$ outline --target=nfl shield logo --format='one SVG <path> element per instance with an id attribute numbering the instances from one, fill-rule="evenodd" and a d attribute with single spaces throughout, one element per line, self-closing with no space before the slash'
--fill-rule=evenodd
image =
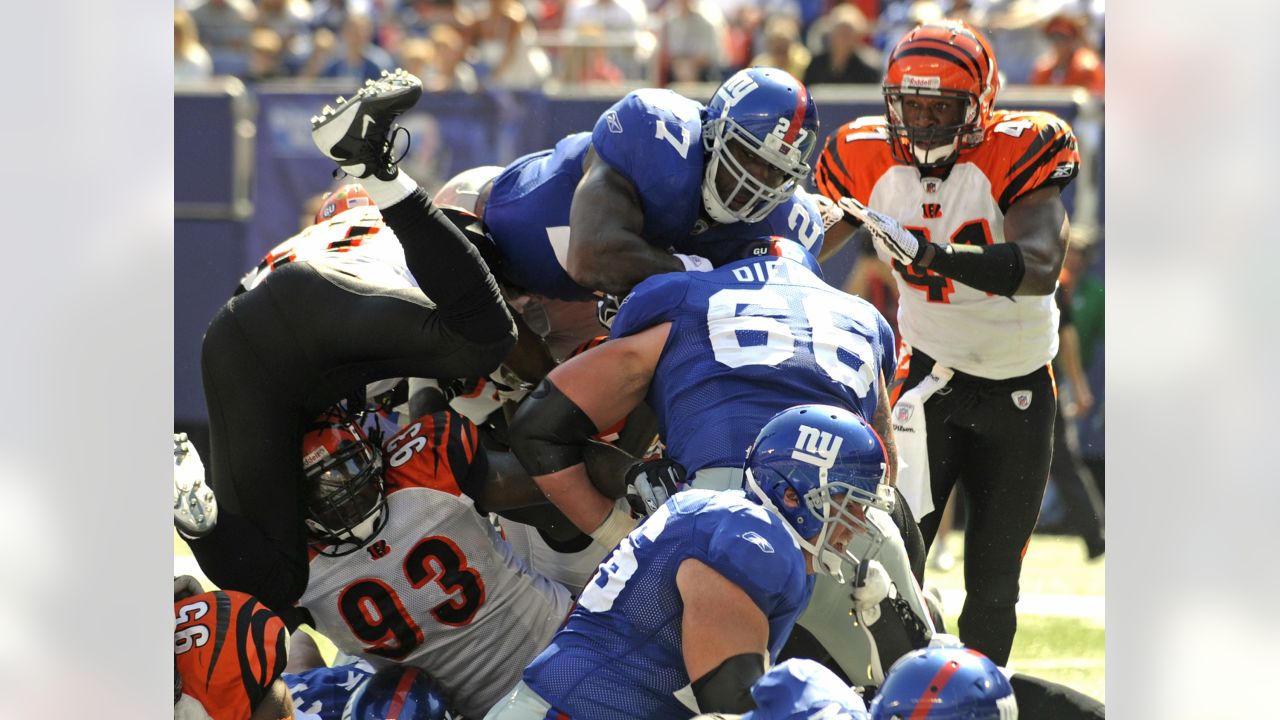
<path id="1" fill-rule="evenodd" d="M 1011 396 L 1016 407 L 1021 410 L 1025 410 L 1030 406 L 1032 398 L 1032 391 L 1028 390 L 1020 390 L 1012 393 Z"/>
<path id="2" fill-rule="evenodd" d="M 894 417 L 897 422 L 905 424 L 910 418 L 913 413 L 913 407 L 908 405 L 900 405 L 894 408 Z"/>

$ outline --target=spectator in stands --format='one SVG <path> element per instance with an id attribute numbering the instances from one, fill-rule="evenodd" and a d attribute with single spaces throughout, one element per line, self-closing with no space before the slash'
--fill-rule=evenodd
<path id="1" fill-rule="evenodd" d="M 311 24 L 313 19 L 312 6 L 305 0 L 257 0 L 257 27 L 269 28 L 276 33 L 282 43 L 282 67 L 287 66 L 295 69 L 310 53 Z M 253 38 L 251 34 L 250 43 L 252 47 Z"/>
<path id="2" fill-rule="evenodd" d="M 248 63 L 245 79 L 252 82 L 257 82 L 290 76 L 284 61 L 284 45 L 281 38 L 276 31 L 268 27 L 256 27 L 249 36 Z"/>
<path id="3" fill-rule="evenodd" d="M 641 63 L 651 57 L 652 47 L 652 36 L 642 32 L 648 27 L 649 19 L 646 5 L 638 0 L 568 0 L 565 12 L 564 30 L 571 40 L 582 40 L 584 28 L 590 27 L 600 31 L 601 47 L 611 48 L 608 52 L 608 63 L 615 65 L 627 76 L 639 77 Z M 592 57 L 595 53 L 585 52 L 585 56 Z M 601 65 L 597 61 L 588 65 Z"/>
<path id="4" fill-rule="evenodd" d="M 802 15 L 800 0 L 718 0 L 721 10 L 728 23 L 728 39 L 726 43 L 726 75 L 750 65 L 750 60 L 764 48 L 764 27 L 766 18 L 789 17 L 799 22 Z"/>
<path id="5" fill-rule="evenodd" d="M 450 90 L 472 93 L 478 91 L 479 85 L 475 69 L 463 59 L 467 49 L 462 34 L 451 26 L 441 23 L 432 28 L 429 39 L 433 47 L 434 62 L 430 82 L 425 88 L 429 91 L 443 91 Z M 426 83 L 428 78 L 423 78 Z"/>
<path id="6" fill-rule="evenodd" d="M 710 0 L 671 0 L 662 8 L 659 40 L 663 61 L 664 72 L 659 84 L 665 85 L 671 82 L 719 82 L 722 50 L 725 37 L 725 28 L 717 10 L 710 10 L 706 7 Z"/>
<path id="7" fill-rule="evenodd" d="M 581 43 L 567 48 L 562 57 L 558 76 L 561 82 L 572 85 L 595 84 L 621 84 L 625 78 L 623 71 L 610 59 L 608 51 L 602 45 L 593 45 L 592 42 L 602 37 L 605 32 L 596 26 L 588 24 L 578 27 L 577 36 Z"/>
<path id="8" fill-rule="evenodd" d="M 1038 85 L 1080 86 L 1100 95 L 1104 90 L 1104 69 L 1103 62 L 1097 51 L 1090 47 L 1085 34 L 1087 21 L 1084 17 L 1066 13 L 1059 13 L 1048 20 L 1042 30 L 1052 45 L 1051 49 L 1039 57 L 1031 74 L 1030 83 Z"/>
<path id="9" fill-rule="evenodd" d="M 877 53 L 868 43 L 869 28 L 865 17 L 857 7 L 847 4 L 842 4 L 833 9 L 830 15 L 830 29 L 827 34 L 825 51 L 814 56 L 802 79 L 806 86 L 821 84 L 845 84 L 872 83 L 879 84 L 881 80 L 880 61 Z"/>
<path id="10" fill-rule="evenodd" d="M 877 47 L 882 53 L 886 53 L 896 46 L 905 34 L 919 25 L 940 20 L 944 15 L 942 6 L 934 0 L 911 0 L 887 4 L 876 23 L 878 40 Z M 810 30 L 808 44 L 811 50 L 817 51 L 821 46 L 822 33 L 827 30 L 827 18 L 823 18 Z M 962 11 L 962 18 L 980 27 L 983 23 L 974 21 L 967 16 L 967 11 Z M 944 13 L 950 18 L 951 13 Z"/>
<path id="11" fill-rule="evenodd" d="M 256 10 L 250 0 L 206 0 L 191 10 L 190 14 L 199 29 L 199 33 L 206 47 L 215 55 L 223 51 L 241 51 L 247 44 L 248 36 L 256 20 Z"/>
<path id="12" fill-rule="evenodd" d="M 458 0 L 407 0 L 398 14 L 399 24 L 406 37 L 427 37 L 435 26 L 442 24 L 448 25 L 460 31 L 474 23 L 475 19 L 470 9 L 459 4 Z"/>
<path id="13" fill-rule="evenodd" d="M 337 57 L 330 60 L 319 75 L 328 78 L 337 78 L 360 81 L 371 78 L 377 78 L 383 70 L 391 71 L 395 67 L 393 59 L 387 52 L 373 43 L 374 28 L 372 19 L 369 15 L 353 13 L 348 15 L 342 26 L 342 43 Z"/>
<path id="14" fill-rule="evenodd" d="M 174 78 L 177 82 L 210 78 L 213 73 L 212 59 L 200 41 L 197 26 L 189 13 L 179 8 L 174 10 Z"/>
<path id="15" fill-rule="evenodd" d="M 785 70 L 797 78 L 803 78 L 811 59 L 811 53 L 800 41 L 800 28 L 795 19 L 785 16 L 777 16 L 769 19 L 765 26 L 765 50 L 750 61 L 750 65 L 775 67 Z"/>
<path id="16" fill-rule="evenodd" d="M 430 40 L 420 37 L 408 37 L 401 42 L 398 52 L 398 66 L 422 80 L 424 87 L 430 87 L 434 82 L 436 72 L 435 67 L 435 53 L 434 46 Z"/>
<path id="17" fill-rule="evenodd" d="M 518 0 L 489 0 L 488 9 L 470 25 L 468 35 L 486 71 L 485 81 L 488 86 L 507 88 L 538 88 L 550 75 L 550 62 L 545 53 L 537 44 L 537 32 L 529 13 Z"/>
<path id="18" fill-rule="evenodd" d="M 1035 60 L 1048 48 L 1048 42 L 1041 30 L 1042 25 L 1052 11 L 1048 4 L 1037 0 L 988 0 L 982 12 L 983 24 L 994 53 L 999 59 L 999 67 L 1005 85 L 1029 83 Z"/>

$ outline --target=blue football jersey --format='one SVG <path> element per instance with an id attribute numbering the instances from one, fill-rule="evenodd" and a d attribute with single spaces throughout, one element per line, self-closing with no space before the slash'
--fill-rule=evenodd
<path id="1" fill-rule="evenodd" d="M 629 718 L 687 718 L 695 714 L 674 695 L 690 684 L 682 654 L 682 605 L 675 576 L 683 560 L 691 557 L 704 563 L 741 588 L 768 618 L 770 659 L 775 659 L 812 594 L 814 576 L 806 573 L 804 555 L 780 518 L 740 494 L 692 489 L 677 494 L 622 541 L 604 561 L 583 592 L 562 630 L 524 672 L 523 680 L 558 711 L 571 717 L 610 720 Z"/>
<path id="2" fill-rule="evenodd" d="M 763 220 L 752 224 L 712 225 L 699 217 L 702 206 L 701 190 L 705 159 L 702 138 L 703 105 L 668 90 L 646 89 L 629 93 L 603 114 L 590 133 L 578 133 L 564 138 L 552 149 L 527 155 L 510 164 L 495 180 L 484 214 L 485 227 L 504 260 L 503 274 L 528 291 L 568 301 L 591 298 L 590 292 L 572 280 L 567 271 L 570 210 L 575 189 L 583 175 L 582 163 L 590 146 L 602 160 L 631 181 L 637 191 L 645 221 L 642 236 L 654 246 L 707 257 L 717 264 L 727 261 L 745 243 L 763 236 L 780 236 L 803 243 L 816 256 L 823 242 L 822 218 L 816 206 L 803 192 L 783 203 Z"/>
<path id="3" fill-rule="evenodd" d="M 871 421 L 877 405 L 876 383 L 893 376 L 895 357 L 893 332 L 884 317 L 866 301 L 833 288 L 799 263 L 775 257 L 741 260 L 706 273 L 668 273 L 647 278 L 623 301 L 612 327 L 612 337 L 626 336 L 667 321 L 673 324 L 646 399 L 655 411 L 668 453 L 691 473 L 706 467 L 741 467 L 758 430 L 778 412 L 797 404 L 820 403 L 845 407 Z"/>
<path id="4" fill-rule="evenodd" d="M 344 709 L 351 696 L 374 674 L 374 670 L 366 661 L 358 660 L 348 664 L 331 667 L 318 667 L 296 674 L 286 672 L 282 674 L 292 697 L 293 704 L 297 711 L 326 720 L 341 720 Z"/>

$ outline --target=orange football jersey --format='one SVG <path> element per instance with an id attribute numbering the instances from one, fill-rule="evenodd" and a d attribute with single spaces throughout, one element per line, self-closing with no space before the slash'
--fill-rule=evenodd
<path id="1" fill-rule="evenodd" d="M 935 243 L 981 245 L 1004 243 L 1004 215 L 1019 198 L 1046 186 L 1065 187 L 1077 174 L 1080 160 L 1076 139 L 1067 123 L 1049 112 L 996 111 L 980 145 L 962 152 L 949 171 L 935 178 L 893 158 L 884 116 L 861 117 L 841 127 L 829 139 L 818 162 L 814 177 L 820 192 L 830 198 L 851 197 L 895 219 L 918 236 Z M 981 377 L 1001 379 L 1024 375 L 1047 363 L 1057 352 L 1058 311 L 1052 295 L 1003 297 L 978 290 L 928 270 L 905 266 L 879 251 L 881 259 L 892 264 L 900 293 L 898 324 L 903 342 L 932 356 L 943 365 Z"/>
<path id="2" fill-rule="evenodd" d="M 286 663 L 288 634 L 284 622 L 255 598 L 240 592 L 219 590 L 200 594 L 174 602 L 175 624 L 175 661 L 182 680 L 182 693 L 199 702 L 212 720 L 248 720 L 270 686 L 282 673 Z"/>

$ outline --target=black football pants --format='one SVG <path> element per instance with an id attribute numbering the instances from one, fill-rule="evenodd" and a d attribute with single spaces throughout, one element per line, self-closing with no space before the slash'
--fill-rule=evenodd
<path id="1" fill-rule="evenodd" d="M 968 512 L 965 534 L 964 569 L 967 596 L 958 621 L 959 636 L 967 646 L 980 651 L 1002 666 L 1007 663 L 1016 629 L 1016 614 L 1022 558 L 1036 522 L 1050 467 L 1057 392 L 1047 365 L 1027 375 L 1005 380 L 990 380 L 956 372 L 951 381 L 925 403 L 928 454 L 934 510 L 918 522 L 927 547 L 932 545 L 945 504 L 955 484 L 959 481 Z M 935 360 L 914 349 L 903 391 L 917 385 L 931 371 Z M 1018 402 L 1030 393 L 1024 407 Z"/>

